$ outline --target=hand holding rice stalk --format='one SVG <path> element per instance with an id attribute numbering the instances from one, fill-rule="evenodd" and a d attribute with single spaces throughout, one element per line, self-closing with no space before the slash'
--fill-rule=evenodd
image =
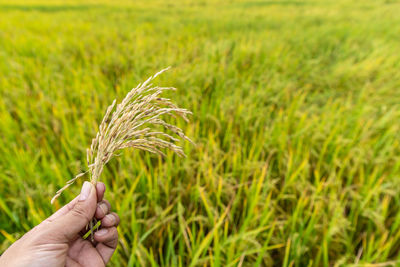
<path id="1" fill-rule="evenodd" d="M 87 157 L 88 171 L 79 174 L 67 182 L 65 186 L 56 192 L 56 195 L 52 198 L 51 203 L 68 187 L 75 182 L 75 180 L 89 172 L 90 182 L 95 185 L 99 179 L 104 167 L 115 154 L 118 151 L 125 148 L 135 148 L 147 151 L 164 156 L 162 149 L 169 149 L 181 156 L 185 156 L 182 148 L 174 143 L 182 139 L 188 140 L 189 142 L 193 143 L 183 132 L 180 128 L 164 121 L 161 117 L 165 115 L 177 115 L 188 121 L 187 115 L 192 113 L 185 109 L 180 108 L 173 104 L 169 99 L 160 97 L 162 92 L 168 90 L 176 90 L 172 87 L 153 87 L 151 81 L 170 68 L 166 68 L 151 77 L 146 81 L 130 91 L 122 101 L 116 106 L 116 100 L 108 107 L 105 115 L 99 127 L 99 130 L 91 145 L 87 150 Z M 99 224 L 92 220 L 89 225 L 91 230 L 90 232 L 93 239 L 93 230 L 94 224 L 98 228 Z M 173 133 L 176 137 L 156 129 L 160 127 Z"/>

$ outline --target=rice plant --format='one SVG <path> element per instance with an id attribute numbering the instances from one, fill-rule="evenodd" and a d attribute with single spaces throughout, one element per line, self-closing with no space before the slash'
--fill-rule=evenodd
<path id="1" fill-rule="evenodd" d="M 91 183 L 96 184 L 99 179 L 104 167 L 118 151 L 128 148 L 134 148 L 165 156 L 162 149 L 168 149 L 174 152 L 180 156 L 186 156 L 180 146 L 175 144 L 180 139 L 189 141 L 193 143 L 184 133 L 180 128 L 169 123 L 162 118 L 165 116 L 178 116 L 188 121 L 187 115 L 192 113 L 189 110 L 177 107 L 170 99 L 161 97 L 162 93 L 167 90 L 176 90 L 172 87 L 163 87 L 153 86 L 152 81 L 159 75 L 170 68 L 162 70 L 149 78 L 143 83 L 132 89 L 125 97 L 122 102 L 116 105 L 116 100 L 108 107 L 99 127 L 96 137 L 92 139 L 91 147 L 87 149 L 87 159 L 88 171 Z M 53 203 L 58 196 L 79 178 L 86 174 L 84 171 L 68 181 L 66 185 L 58 191 L 51 201 Z M 91 220 L 90 225 L 91 233 L 96 222 Z M 173 135 L 168 134 L 164 131 L 170 131 Z"/>

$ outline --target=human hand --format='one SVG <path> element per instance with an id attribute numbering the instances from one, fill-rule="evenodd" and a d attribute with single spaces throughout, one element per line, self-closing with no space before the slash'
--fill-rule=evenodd
<path id="1" fill-rule="evenodd" d="M 39 266 L 43 267 L 50 266 L 79 266 L 83 267 L 88 266 L 92 267 L 105 266 L 110 259 L 117 246 L 118 240 L 118 233 L 116 228 L 119 222 L 119 216 L 115 213 L 110 213 L 110 205 L 108 201 L 103 199 L 105 188 L 105 184 L 98 182 L 96 187 L 88 182 L 84 182 L 81 192 L 76 198 L 27 233 L 6 250 L 4 254 L 0 257 L 0 267 L 28 266 L 32 267 Z M 85 227 L 93 217 L 101 221 L 101 229 L 94 234 L 94 243 L 82 238 L 81 233 L 85 231 Z"/>

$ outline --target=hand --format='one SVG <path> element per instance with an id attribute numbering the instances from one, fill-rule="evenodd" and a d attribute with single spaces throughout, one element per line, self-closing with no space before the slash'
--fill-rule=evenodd
<path id="1" fill-rule="evenodd" d="M 108 201 L 103 199 L 105 188 L 104 183 L 97 183 L 96 187 L 88 182 L 84 182 L 80 195 L 27 233 L 20 239 L 10 246 L 0 258 L 0 266 L 14 267 L 15 266 L 45 266 L 88 266 L 92 267 L 105 266 L 110 259 L 117 246 L 118 240 L 118 233 L 116 228 L 119 222 L 119 216 L 115 213 L 110 213 L 110 205 Z M 101 221 L 101 229 L 94 234 L 94 243 L 83 239 L 80 233 L 86 231 L 85 227 L 93 217 Z"/>

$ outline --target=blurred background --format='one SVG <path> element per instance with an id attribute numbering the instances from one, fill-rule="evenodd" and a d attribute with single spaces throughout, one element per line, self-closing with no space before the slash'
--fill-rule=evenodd
<path id="1" fill-rule="evenodd" d="M 84 177 L 63 194 L 53 206 L 49 200 L 64 183 L 86 168 L 86 150 L 108 105 L 116 98 L 120 101 L 130 89 L 165 67 L 172 66 L 171 70 L 156 79 L 157 85 L 178 87 L 178 91 L 166 94 L 177 104 L 194 112 L 190 123 L 178 123 L 196 143 L 196 147 L 183 143 L 187 158 L 180 158 L 170 153 L 164 158 L 137 151 L 126 151 L 107 166 L 100 179 L 108 185 L 106 195 L 121 218 L 119 246 L 110 266 L 397 266 L 400 262 L 400 179 L 399 175 L 400 63 L 400 0 L 317 0 L 285 1 L 243 0 L 51 1 L 0 1 L 0 254 L 13 242 L 79 193 Z"/>

